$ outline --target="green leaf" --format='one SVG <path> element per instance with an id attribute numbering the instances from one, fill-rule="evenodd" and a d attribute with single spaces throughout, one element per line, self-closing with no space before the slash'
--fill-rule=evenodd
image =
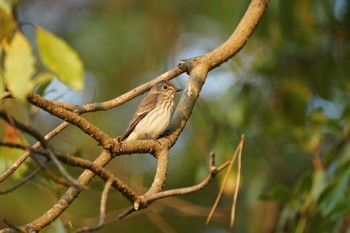
<path id="1" fill-rule="evenodd" d="M 312 181 L 312 186 L 310 192 L 310 196 L 313 202 L 317 202 L 317 199 L 318 201 L 320 195 L 325 188 L 327 183 L 327 176 L 326 172 L 322 169 L 319 169 L 313 173 L 312 177 L 313 183 Z"/>
<path id="2" fill-rule="evenodd" d="M 32 86 L 31 83 L 31 78 L 35 70 L 34 65 L 35 65 L 35 61 L 31 51 L 31 47 L 28 41 L 21 32 L 16 32 L 16 33 L 11 43 L 5 59 L 5 63 L 4 80 L 9 90 L 13 96 L 23 101 L 26 99 L 26 96 Z"/>
<path id="3" fill-rule="evenodd" d="M 331 213 L 342 198 L 344 198 L 346 190 L 348 187 L 350 180 L 350 169 L 347 169 L 342 175 L 339 180 L 337 180 L 334 184 L 334 186 L 330 186 L 329 188 L 324 191 L 323 196 L 319 205 L 319 207 L 321 211 L 324 215 L 327 215 Z"/>
<path id="4" fill-rule="evenodd" d="M 37 26 L 36 30 L 39 53 L 43 63 L 49 70 L 57 75 L 59 80 L 65 84 L 73 89 L 78 90 L 82 90 L 83 86 L 83 65 L 77 53 L 64 41 L 53 34 Z"/>
<path id="5" fill-rule="evenodd" d="M 51 80 L 55 77 L 54 74 L 48 72 L 38 73 L 33 81 L 34 86 L 36 87 L 38 86 L 37 90 L 36 88 L 36 93 L 42 96 L 43 96 L 46 89 L 51 82 Z"/>
<path id="6" fill-rule="evenodd" d="M 47 72 L 43 72 L 41 73 L 40 73 L 36 75 L 34 80 L 33 81 L 33 86 L 35 87 L 39 85 L 48 83 L 49 82 L 55 77 L 54 74 Z"/>

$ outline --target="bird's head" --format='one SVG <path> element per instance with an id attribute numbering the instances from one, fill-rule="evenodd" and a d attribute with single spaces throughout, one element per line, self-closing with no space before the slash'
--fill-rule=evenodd
<path id="1" fill-rule="evenodd" d="M 159 81 L 161 82 L 157 82 L 151 89 L 150 92 L 156 94 L 154 93 L 159 93 L 164 94 L 170 96 L 174 96 L 175 93 L 179 91 L 181 91 L 181 89 L 177 89 L 173 84 L 167 81 Z"/>

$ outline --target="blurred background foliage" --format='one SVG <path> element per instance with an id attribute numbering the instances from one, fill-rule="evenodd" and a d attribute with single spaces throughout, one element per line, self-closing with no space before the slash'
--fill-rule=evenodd
<path id="1" fill-rule="evenodd" d="M 176 145 L 170 152 L 170 167 L 165 189 L 196 184 L 208 174 L 209 151 L 216 151 L 218 164 L 230 158 L 241 135 L 245 135 L 243 154 L 242 181 L 236 213 L 236 222 L 233 229 L 228 228 L 231 202 L 234 184 L 233 176 L 211 224 L 205 225 L 205 218 L 218 192 L 222 175 L 202 191 L 187 196 L 167 199 L 154 203 L 151 207 L 122 221 L 115 221 L 117 215 L 130 205 L 116 192 L 112 190 L 108 203 L 108 224 L 101 232 L 180 232 L 350 232 L 350 114 L 350 16 L 348 0 L 272 0 L 263 19 L 243 50 L 231 60 L 210 73 L 190 120 Z M 216 47 L 230 35 L 247 8 L 248 0 L 187 1 L 181 0 L 114 1 L 100 0 L 25 0 L 18 3 L 18 17 L 20 21 L 30 21 L 65 39 L 80 55 L 85 67 L 85 89 L 79 93 L 71 91 L 57 81 L 51 83 L 44 94 L 47 98 L 74 103 L 85 103 L 108 100 L 117 96 L 177 65 L 179 59 L 201 55 Z M 66 190 L 43 176 L 39 177 L 12 193 L 0 196 L 1 214 L 14 225 L 24 224 L 42 215 Z M 96 178 L 89 191 L 82 193 L 71 207 L 53 225 L 46 229 L 47 232 L 65 232 L 74 227 L 95 224 L 98 220 L 99 200 L 103 184 Z M 141 193 L 151 184 L 156 164 L 151 156 L 133 155 L 114 159 L 108 168 Z M 91 121 L 110 135 L 121 135 L 141 97 L 113 110 L 84 115 Z M 72 126 L 51 142 L 57 149 L 93 160 L 99 153 L 97 144 Z M 30 122 L 44 134 L 61 122 L 34 108 L 5 100 L 2 106 L 25 122 Z M 187 77 L 184 75 L 173 81 L 178 87 L 184 87 Z M 34 43 L 34 33 L 30 27 L 23 27 L 24 33 Z M 15 183 L 14 179 L 1 184 L 3 190 Z M 71 168 L 70 173 L 77 175 L 82 171 Z M 27 171 L 32 168 L 29 162 Z"/>

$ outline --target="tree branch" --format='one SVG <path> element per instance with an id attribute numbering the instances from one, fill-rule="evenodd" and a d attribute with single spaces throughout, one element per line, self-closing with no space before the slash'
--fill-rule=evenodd
<path id="1" fill-rule="evenodd" d="M 140 201 L 143 201 L 139 203 L 138 202 L 137 208 L 135 208 L 135 204 L 134 202 L 134 206 L 128 209 L 119 215 L 118 218 L 121 219 L 127 216 L 133 212 L 137 210 L 145 208 L 149 205 L 156 200 L 172 196 L 183 195 L 196 192 L 202 189 L 208 185 L 218 173 L 227 167 L 230 163 L 230 161 L 225 162 L 225 163 L 218 167 L 215 166 L 215 154 L 211 152 L 210 156 L 210 160 L 209 165 L 210 174 L 200 183 L 199 184 L 188 187 L 168 190 L 159 192 L 160 190 L 157 192 L 150 192 L 148 191 L 145 195 L 141 197 Z"/>
<path id="2" fill-rule="evenodd" d="M 106 205 L 109 191 L 111 186 L 113 182 L 113 180 L 109 179 L 111 180 L 107 180 L 101 196 L 100 207 L 100 215 L 98 224 L 94 226 L 87 227 L 83 227 L 74 231 L 75 233 L 87 231 L 95 231 L 101 228 L 105 223 L 104 224 L 105 220 Z"/>
<path id="3" fill-rule="evenodd" d="M 174 114 L 170 127 L 167 133 L 168 137 L 162 138 L 158 140 L 160 143 L 150 140 L 119 143 L 112 139 L 96 127 L 91 124 L 85 119 L 77 115 L 84 111 L 91 111 L 104 110 L 108 109 L 107 105 L 112 103 L 117 106 L 120 102 L 115 99 L 110 102 L 106 102 L 103 104 L 85 105 L 85 110 L 77 110 L 77 113 L 73 113 L 62 107 L 58 107 L 51 102 L 43 99 L 32 94 L 28 94 L 28 100 L 35 105 L 64 120 L 75 125 L 93 138 L 109 151 L 105 151 L 93 162 L 96 166 L 103 167 L 114 157 L 118 155 L 132 153 L 150 153 L 153 155 L 162 155 L 164 148 L 169 149 L 174 145 L 187 122 L 192 112 L 193 107 L 197 100 L 202 87 L 206 79 L 208 72 L 234 56 L 245 44 L 252 33 L 267 7 L 269 0 L 252 0 L 244 16 L 235 31 L 226 42 L 216 49 L 202 56 L 186 60 L 183 64 L 172 70 L 172 75 L 175 76 L 185 71 L 189 73 L 190 77 L 185 89 Z M 199 190 L 206 185 L 200 185 L 209 182 L 216 173 L 212 171 L 208 177 L 199 185 L 192 187 L 159 192 L 164 183 L 168 164 L 167 155 L 159 159 L 157 167 L 161 167 L 166 168 L 157 170 L 154 178 L 161 177 L 161 180 L 154 180 L 150 190 L 143 197 L 147 201 L 134 199 L 133 203 L 140 203 L 141 208 L 147 207 L 143 204 L 168 196 L 184 194 Z M 39 231 L 58 217 L 80 193 L 81 189 L 72 186 L 68 190 L 54 206 L 40 217 L 31 223 L 20 228 L 30 231 Z M 79 178 L 80 183 L 84 185 L 88 184 L 96 174 L 86 169 Z M 157 80 L 153 80 L 153 82 L 137 90 L 142 93 L 151 87 Z M 125 100 L 133 98 L 134 94 L 128 96 L 124 96 Z M 166 74 L 164 79 L 170 78 L 170 73 L 168 77 Z"/>
<path id="4" fill-rule="evenodd" d="M 1 183 L 15 172 L 19 166 L 21 166 L 22 163 L 26 161 L 26 159 L 30 157 L 32 153 L 30 150 L 26 152 L 18 159 L 4 172 L 0 175 L 0 183 Z M 61 124 L 49 133 L 43 138 L 47 141 L 48 141 L 52 138 L 58 134 L 65 128 L 69 125 L 67 122 L 65 122 Z M 34 144 L 34 145 L 30 148 L 35 149 L 39 148 L 42 144 L 38 141 L 38 142 Z"/>
<path id="5" fill-rule="evenodd" d="M 92 124 L 84 118 L 80 117 L 77 113 L 74 113 L 62 107 L 57 106 L 50 101 L 45 99 L 38 95 L 30 92 L 27 96 L 27 100 L 34 105 L 46 111 L 51 114 L 68 122 L 76 126 L 95 140 L 106 149 L 110 148 L 116 144 L 109 136 L 100 129 Z"/>

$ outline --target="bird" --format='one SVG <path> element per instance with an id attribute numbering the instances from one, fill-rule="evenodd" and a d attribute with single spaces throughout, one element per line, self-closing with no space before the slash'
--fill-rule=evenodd
<path id="1" fill-rule="evenodd" d="M 176 88 L 173 84 L 168 81 L 159 81 L 151 88 L 149 92 L 140 103 L 137 108 L 130 122 L 126 131 L 120 140 L 123 141 L 137 140 L 152 139 L 156 139 L 166 130 L 169 125 L 171 118 L 175 108 L 175 103 L 174 98 L 176 93 L 182 90 Z"/>

